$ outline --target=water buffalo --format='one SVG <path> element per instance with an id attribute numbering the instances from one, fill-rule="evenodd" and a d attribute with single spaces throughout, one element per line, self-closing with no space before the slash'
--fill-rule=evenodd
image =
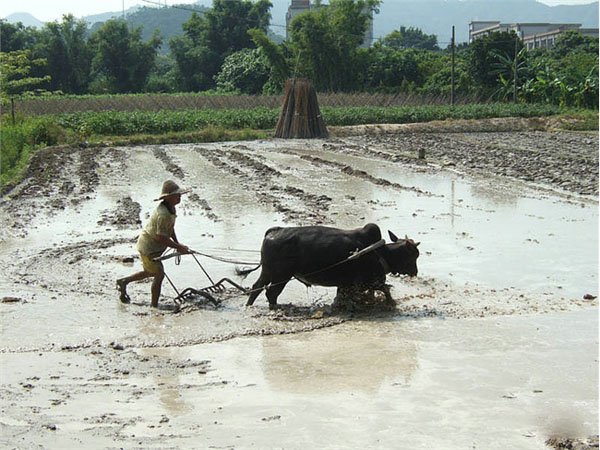
<path id="1" fill-rule="evenodd" d="M 264 288 L 271 310 L 277 306 L 277 299 L 288 281 L 293 277 L 307 285 L 338 286 L 336 300 L 352 292 L 378 290 L 384 292 L 388 305 L 395 305 L 385 281 L 387 273 L 416 276 L 418 271 L 416 261 L 419 255 L 418 244 L 409 239 L 399 239 L 390 231 L 388 232 L 392 243 L 386 244 L 381 238 L 381 232 L 377 224 L 367 224 L 362 229 L 346 230 L 321 226 L 287 227 L 274 227 L 266 231 L 261 248 L 261 263 L 255 268 L 237 272 L 243 277 L 262 266 L 262 270 L 258 279 L 253 286 L 247 304 L 251 306 Z M 375 249 L 357 255 L 356 252 L 379 242 Z M 352 255 L 356 255 L 351 261 L 346 259 Z"/>

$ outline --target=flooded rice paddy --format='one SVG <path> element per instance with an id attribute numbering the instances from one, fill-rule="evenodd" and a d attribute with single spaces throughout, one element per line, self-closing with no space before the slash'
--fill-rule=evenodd
<path id="1" fill-rule="evenodd" d="M 74 448 L 79 443 L 94 448 L 133 446 L 143 448 L 230 448 L 307 448 L 319 438 L 325 448 L 545 448 L 550 436 L 584 438 L 598 433 L 597 291 L 598 287 L 598 203 L 596 197 L 574 193 L 551 183 L 538 183 L 462 165 L 432 151 L 420 161 L 397 140 L 371 137 L 308 141 L 273 140 L 259 142 L 96 149 L 84 152 L 65 149 L 49 150 L 35 171 L 1 200 L 2 367 L 2 410 L 2 444 L 27 448 Z M 290 282 L 279 299 L 282 309 L 270 312 L 263 294 L 250 309 L 244 306 L 246 298 L 233 288 L 220 294 L 221 308 L 195 302 L 174 313 L 174 290 L 165 279 L 159 310 L 150 310 L 149 282 L 130 285 L 131 305 L 119 303 L 114 280 L 141 269 L 134 241 L 153 209 L 163 181 L 170 178 L 193 191 L 179 204 L 176 228 L 179 239 L 193 249 L 233 263 L 202 256 L 198 259 L 214 281 L 226 276 L 249 287 L 256 279 L 256 272 L 245 281 L 235 277 L 234 268 L 258 262 L 263 233 L 272 226 L 321 224 L 352 229 L 373 221 L 383 229 L 421 242 L 418 278 L 387 277 L 398 306 L 394 312 L 354 316 L 335 314 L 329 308 L 336 290 Z M 193 259 L 185 255 L 178 266 L 172 259 L 165 263 L 166 272 L 178 290 L 212 284 Z M 597 136 L 578 146 L 592 161 L 597 150 Z M 544 147 L 548 133 L 541 133 L 537 140 Z"/>

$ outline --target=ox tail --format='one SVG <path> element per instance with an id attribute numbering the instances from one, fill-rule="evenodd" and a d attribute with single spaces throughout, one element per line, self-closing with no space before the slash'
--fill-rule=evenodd
<path id="1" fill-rule="evenodd" d="M 235 270 L 237 275 L 243 278 L 245 278 L 247 275 L 261 267 L 261 263 L 259 263 L 256 267 L 248 269 L 242 269 L 238 267 L 237 266 Z"/>

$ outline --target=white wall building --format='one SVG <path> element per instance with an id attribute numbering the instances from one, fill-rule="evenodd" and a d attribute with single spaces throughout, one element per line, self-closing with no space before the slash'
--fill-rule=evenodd
<path id="1" fill-rule="evenodd" d="M 552 48 L 558 36 L 562 33 L 568 30 L 576 30 L 584 35 L 598 38 L 599 34 L 598 28 L 581 28 L 581 24 L 564 24 L 542 23 L 502 23 L 499 21 L 476 21 L 469 23 L 469 43 L 471 43 L 476 39 L 488 35 L 493 32 L 509 32 L 514 31 L 523 42 L 524 46 L 528 49 L 539 48 Z"/>

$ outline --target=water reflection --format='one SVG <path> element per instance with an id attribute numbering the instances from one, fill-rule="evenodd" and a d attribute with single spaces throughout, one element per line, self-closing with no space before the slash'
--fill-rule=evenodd
<path id="1" fill-rule="evenodd" d="M 182 389 L 179 376 L 153 376 L 154 381 L 158 387 L 159 391 L 159 399 L 166 412 L 174 416 L 180 415 L 192 411 L 195 406 L 191 403 L 187 402 L 183 396 L 181 390 Z"/>
<path id="2" fill-rule="evenodd" d="M 177 373 L 179 369 L 175 367 L 175 361 L 182 360 L 182 353 L 180 348 L 174 347 L 155 348 L 140 349 L 140 353 L 143 357 L 142 361 L 146 360 L 145 364 L 150 364 L 155 366 L 152 371 L 152 380 L 151 384 L 156 387 L 160 404 L 167 415 L 174 416 L 182 415 L 191 411 L 194 409 L 194 404 L 186 400 L 183 394 L 186 388 L 182 383 L 181 377 Z"/>
<path id="3" fill-rule="evenodd" d="M 513 188 L 514 189 L 508 189 L 500 184 L 499 182 L 492 182 L 488 183 L 474 183 L 470 185 L 470 191 L 472 195 L 472 201 L 477 199 L 495 206 L 509 206 L 515 208 L 517 207 L 519 198 L 522 193 Z"/>
<path id="4" fill-rule="evenodd" d="M 418 366 L 416 345 L 403 329 L 402 323 L 366 322 L 340 327 L 336 327 L 335 331 L 327 330 L 283 337 L 262 339 L 263 355 L 262 364 L 265 378 L 273 390 L 297 393 L 363 392 L 377 393 L 383 384 L 396 384 L 409 385 L 412 377 Z"/>

